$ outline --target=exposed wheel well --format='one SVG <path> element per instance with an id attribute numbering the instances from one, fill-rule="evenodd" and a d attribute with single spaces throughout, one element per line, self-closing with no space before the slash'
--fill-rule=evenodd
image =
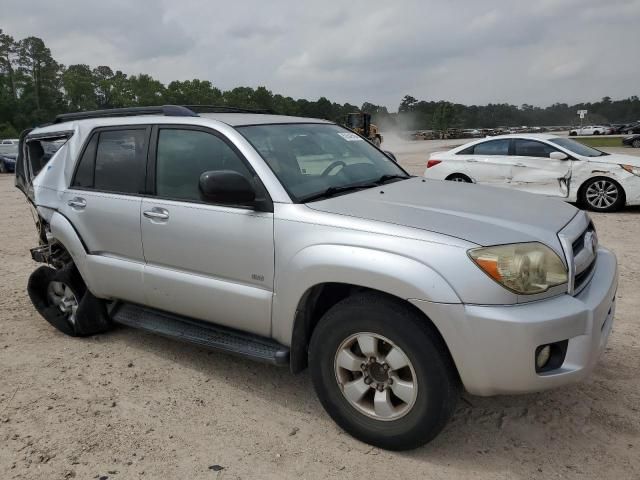
<path id="1" fill-rule="evenodd" d="M 454 173 L 447 176 L 445 180 L 451 180 L 455 178 L 460 178 L 464 179 L 464 181 L 469 183 L 473 183 L 471 178 L 465 174 L 461 173 Z"/>
<path id="2" fill-rule="evenodd" d="M 299 302 L 294 323 L 290 353 L 290 368 L 293 373 L 297 373 L 307 368 L 308 358 L 308 347 L 314 330 L 322 316 L 332 307 L 345 298 L 356 293 L 371 292 L 386 298 L 391 302 L 401 303 L 408 306 L 424 319 L 426 324 L 434 331 L 441 340 L 444 347 L 449 354 L 448 346 L 437 328 L 425 314 L 412 304 L 403 299 L 382 291 L 360 286 L 342 283 L 322 283 L 314 286 L 307 290 Z"/>

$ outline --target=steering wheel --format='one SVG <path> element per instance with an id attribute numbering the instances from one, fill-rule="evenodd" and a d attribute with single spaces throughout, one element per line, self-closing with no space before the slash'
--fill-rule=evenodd
<path id="1" fill-rule="evenodd" d="M 333 162 L 327 167 L 325 169 L 322 173 L 321 176 L 326 176 L 333 170 L 338 167 L 344 168 L 347 164 L 343 161 L 339 160 Z"/>

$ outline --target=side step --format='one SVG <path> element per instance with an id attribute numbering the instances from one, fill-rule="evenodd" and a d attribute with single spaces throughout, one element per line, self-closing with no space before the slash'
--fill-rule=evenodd
<path id="1" fill-rule="evenodd" d="M 195 344 L 202 347 L 209 348 L 280 366 L 289 365 L 289 348 L 282 345 L 268 338 L 246 333 L 229 328 L 133 304 L 123 303 L 116 306 L 111 315 L 113 321 L 131 327 L 143 330 Z"/>

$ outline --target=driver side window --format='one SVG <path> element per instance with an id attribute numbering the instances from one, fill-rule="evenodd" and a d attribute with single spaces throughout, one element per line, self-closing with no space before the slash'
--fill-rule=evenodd
<path id="1" fill-rule="evenodd" d="M 169 129 L 165 128 L 158 131 L 156 170 L 156 195 L 160 197 L 180 200 L 201 201 L 201 196 L 199 188 L 199 181 L 201 174 L 207 171 L 230 170 L 240 173 L 250 180 L 254 177 L 237 153 L 222 139 L 215 135 L 207 132 L 194 130 Z"/>

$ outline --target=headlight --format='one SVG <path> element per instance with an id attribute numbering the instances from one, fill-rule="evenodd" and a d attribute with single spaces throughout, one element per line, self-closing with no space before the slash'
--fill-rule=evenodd
<path id="1" fill-rule="evenodd" d="M 633 174 L 637 176 L 640 176 L 640 168 L 630 165 L 624 164 L 620 164 L 621 167 L 628 172 Z"/>
<path id="2" fill-rule="evenodd" d="M 533 294 L 545 292 L 552 287 L 566 283 L 568 279 L 566 267 L 558 255 L 548 247 L 538 242 L 525 243 L 476 248 L 468 251 L 469 256 L 476 264 L 481 269 L 494 280 L 506 288 L 518 294 Z"/>

